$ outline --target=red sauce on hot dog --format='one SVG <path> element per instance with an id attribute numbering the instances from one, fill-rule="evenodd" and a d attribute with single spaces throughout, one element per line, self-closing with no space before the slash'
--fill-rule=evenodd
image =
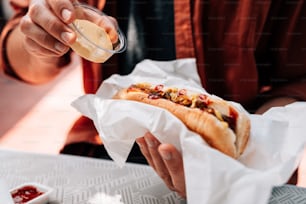
<path id="1" fill-rule="evenodd" d="M 229 115 L 221 115 L 221 117 L 217 117 L 216 110 L 209 107 L 212 102 L 207 95 L 203 94 L 199 94 L 193 98 L 188 95 L 186 89 L 175 89 L 171 88 L 165 89 L 164 85 L 158 85 L 154 87 L 148 84 L 142 83 L 138 84 L 134 84 L 129 87 L 127 91 L 139 91 L 143 92 L 147 94 L 149 99 L 160 99 L 160 98 L 169 100 L 175 103 L 191 108 L 197 108 L 201 110 L 216 116 L 219 120 L 227 122 L 230 128 L 235 132 L 236 130 L 236 126 L 238 114 L 234 109 L 230 107 L 230 111 Z"/>

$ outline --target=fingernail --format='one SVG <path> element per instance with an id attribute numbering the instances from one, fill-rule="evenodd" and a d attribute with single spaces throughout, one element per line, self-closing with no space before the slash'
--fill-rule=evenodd
<path id="1" fill-rule="evenodd" d="M 136 140 L 137 145 L 138 145 L 141 149 L 142 145 L 139 141 Z"/>
<path id="2" fill-rule="evenodd" d="M 62 40 L 67 43 L 69 43 L 73 37 L 73 33 L 67 32 L 63 32 L 61 35 Z"/>
<path id="3" fill-rule="evenodd" d="M 163 159 L 166 160 L 171 160 L 172 158 L 172 154 L 170 152 L 161 150 L 160 153 Z"/>
<path id="4" fill-rule="evenodd" d="M 71 17 L 72 14 L 70 10 L 66 9 L 63 9 L 61 14 L 64 21 L 68 21 Z"/>
<path id="5" fill-rule="evenodd" d="M 55 44 L 55 49 L 59 51 L 60 52 L 62 52 L 66 50 L 66 46 L 61 43 L 57 42 Z"/>

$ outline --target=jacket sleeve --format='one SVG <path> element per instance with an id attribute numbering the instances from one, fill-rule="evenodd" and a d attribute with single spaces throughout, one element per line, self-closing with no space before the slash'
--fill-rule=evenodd
<path id="1" fill-rule="evenodd" d="M 3 28 L 3 29 L 0 36 L 0 68 L 7 74 L 15 78 L 19 78 L 15 73 L 11 67 L 9 63 L 8 58 L 6 52 L 6 45 L 7 39 L 10 33 L 18 24 L 21 18 L 26 14 L 27 10 L 28 1 L 27 0 L 21 1 L 23 0 L 10 0 L 10 5 L 12 6 L 14 13 L 13 17 L 7 21 L 7 22 Z"/>

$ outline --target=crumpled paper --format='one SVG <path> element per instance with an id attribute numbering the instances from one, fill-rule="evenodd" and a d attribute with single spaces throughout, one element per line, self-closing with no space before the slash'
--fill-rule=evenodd
<path id="1" fill-rule="evenodd" d="M 239 203 L 258 204 L 267 204 L 273 186 L 285 184 L 299 164 L 306 138 L 304 133 L 306 129 L 303 125 L 306 118 L 306 103 L 296 103 L 283 107 L 276 107 L 262 115 L 255 115 L 249 114 L 251 121 L 251 136 L 246 150 L 239 160 L 235 160 L 210 147 L 196 134 L 188 130 L 181 121 L 167 111 L 160 108 L 137 102 L 110 99 L 117 91 L 134 83 L 147 82 L 154 84 L 163 84 L 170 87 L 184 88 L 188 90 L 205 92 L 200 83 L 194 59 L 182 59 L 171 61 L 159 61 L 145 60 L 139 63 L 131 74 L 124 76 L 114 75 L 103 82 L 96 94 L 88 94 L 80 97 L 71 104 L 84 115 L 92 119 L 104 143 L 107 152 L 119 166 L 123 166 L 136 138 L 142 136 L 148 131 L 157 137 L 161 142 L 174 144 L 181 152 L 183 156 L 187 191 L 187 200 L 189 204 L 207 203 L 212 204 L 235 204 Z M 234 103 L 239 108 L 243 108 L 238 104 Z"/>

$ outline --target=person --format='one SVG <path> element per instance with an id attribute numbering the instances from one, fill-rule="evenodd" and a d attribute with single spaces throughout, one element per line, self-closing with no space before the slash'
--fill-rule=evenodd
<path id="1" fill-rule="evenodd" d="M 86 2 L 102 10 L 106 13 L 116 18 L 128 41 L 127 51 L 114 56 L 105 63 L 101 64 L 92 63 L 82 59 L 85 93 L 94 93 L 104 79 L 115 73 L 126 74 L 132 70 L 136 63 L 146 58 L 158 60 L 168 60 L 192 57 L 196 59 L 197 68 L 204 88 L 209 92 L 228 100 L 232 100 L 242 104 L 250 113 L 261 113 L 273 106 L 283 105 L 296 101 L 306 101 L 306 88 L 305 84 L 306 68 L 304 58 L 306 39 L 306 28 L 303 24 L 306 8 L 304 1 L 300 0 L 288 4 L 283 1 L 263 1 L 259 0 L 249 1 L 228 1 L 202 0 L 178 1 L 146 0 L 142 1 L 88 0 Z M 1 35 L 1 66 L 7 74 L 25 82 L 35 84 L 41 84 L 53 79 L 70 61 L 70 51 L 69 46 L 75 41 L 75 35 L 68 26 L 74 19 L 74 11 L 72 5 L 72 0 L 55 1 L 51 0 L 10 0 L 16 12 L 15 17 L 8 22 Z M 181 156 L 173 146 L 166 144 L 160 144 L 149 132 L 143 138 L 139 138 L 130 155 L 130 161 L 149 163 L 163 179 L 169 188 L 178 192 L 181 196 L 186 197 Z M 68 135 L 66 143 L 61 152 L 100 157 L 105 154 L 102 143 L 91 121 L 82 116 L 74 125 Z"/>
<path id="2" fill-rule="evenodd" d="M 172 190 L 178 193 L 181 197 L 186 198 L 186 186 L 185 181 L 183 161 L 181 153 L 171 144 L 161 144 L 151 133 L 145 133 L 144 137 L 138 138 L 136 142 L 140 147 L 141 151 L 147 159 L 149 164 L 163 180 L 167 187 Z M 297 172 L 296 170 L 287 183 L 287 184 L 296 185 L 302 187 L 306 187 L 306 153 L 306 148 L 305 148 L 302 159 L 300 163 Z"/>

